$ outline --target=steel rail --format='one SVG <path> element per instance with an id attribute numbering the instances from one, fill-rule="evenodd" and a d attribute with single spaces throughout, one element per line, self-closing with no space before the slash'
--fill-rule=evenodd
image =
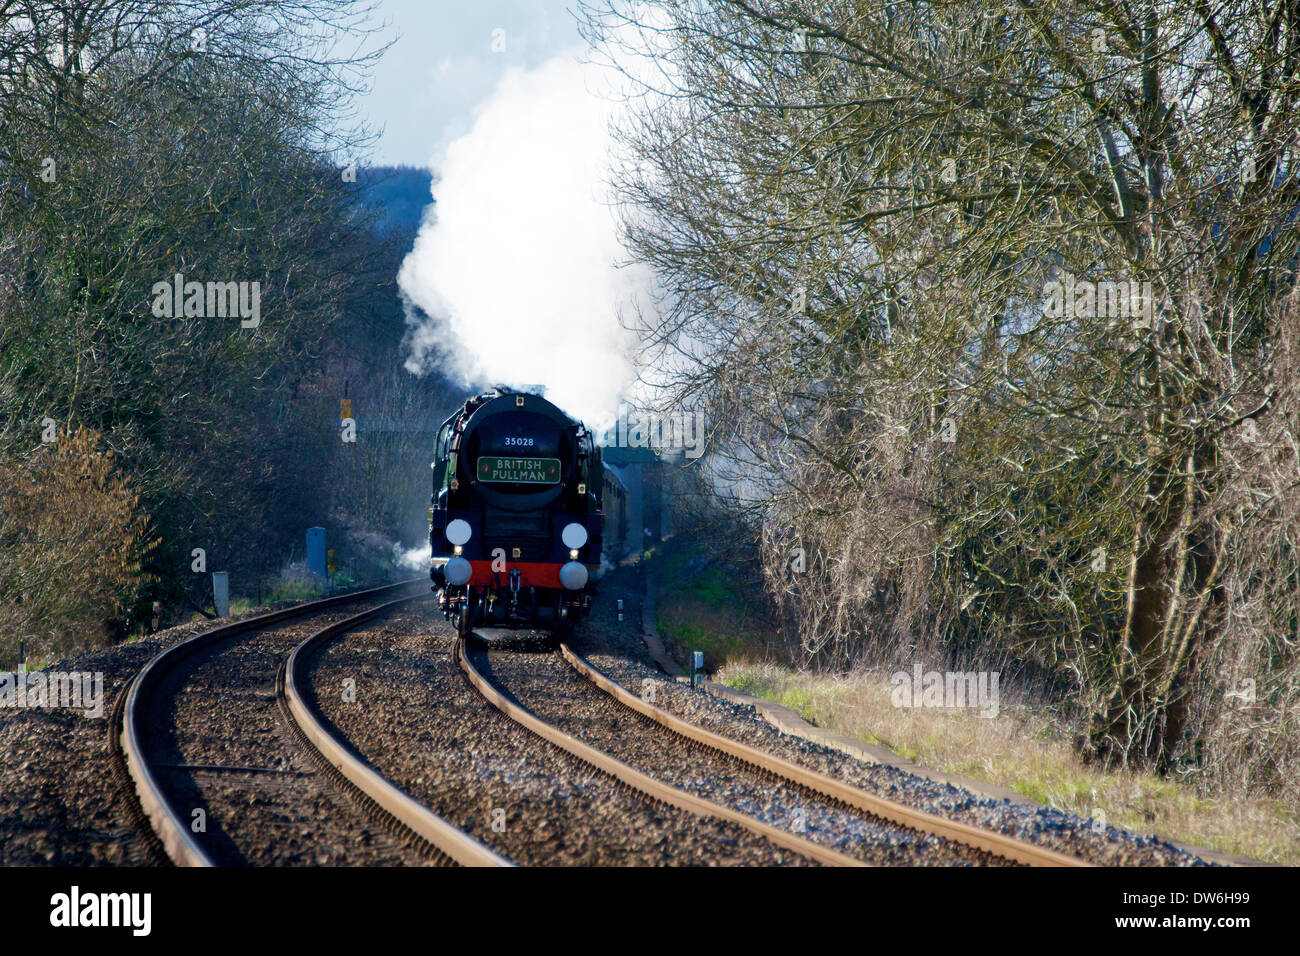
<path id="1" fill-rule="evenodd" d="M 506 696 L 475 668 L 465 651 L 465 641 L 457 639 L 456 656 L 471 685 L 497 709 L 512 720 L 590 766 L 650 798 L 702 816 L 724 820 L 741 826 L 763 837 L 774 844 L 793 851 L 824 865 L 845 866 L 865 866 L 869 864 L 772 826 L 747 815 L 654 779 L 546 722 Z"/>
<path id="2" fill-rule="evenodd" d="M 406 602 L 428 597 L 418 595 L 398 599 L 323 629 L 307 638 L 292 651 L 284 667 L 283 681 L 276 687 L 298 728 L 323 760 L 334 767 L 359 791 L 399 825 L 463 866 L 512 866 L 516 865 L 447 821 L 394 785 L 328 730 L 306 694 L 301 665 L 317 644 L 342 633 L 361 621 L 378 615 Z"/>
<path id="3" fill-rule="evenodd" d="M 425 582 L 418 578 L 404 582 L 327 598 L 248 618 L 202 632 L 159 652 L 136 675 L 124 692 L 124 704 L 115 707 L 109 729 L 111 753 L 133 786 L 133 791 L 122 788 L 128 818 L 147 821 L 169 860 L 177 865 L 203 867 L 217 864 L 192 835 L 187 824 L 160 784 L 149 763 L 143 743 L 144 708 L 150 694 L 169 671 L 191 655 L 234 637 L 275 624 L 313 615 L 331 608 L 378 598 Z"/>
<path id="4" fill-rule="evenodd" d="M 1082 859 L 1006 835 L 954 821 L 868 793 L 845 783 L 690 723 L 643 700 L 609 678 L 573 651 L 567 643 L 561 642 L 559 648 L 562 657 L 577 673 L 625 707 L 706 748 L 718 752 L 847 806 L 904 827 L 929 833 L 1019 863 L 1035 866 L 1087 867 L 1095 865 Z"/>

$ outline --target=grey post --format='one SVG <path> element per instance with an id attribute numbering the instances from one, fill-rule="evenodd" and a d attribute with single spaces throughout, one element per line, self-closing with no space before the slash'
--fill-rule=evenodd
<path id="1" fill-rule="evenodd" d="M 213 572 L 213 586 L 214 606 L 217 618 L 225 618 L 229 616 L 229 593 L 228 572 Z"/>

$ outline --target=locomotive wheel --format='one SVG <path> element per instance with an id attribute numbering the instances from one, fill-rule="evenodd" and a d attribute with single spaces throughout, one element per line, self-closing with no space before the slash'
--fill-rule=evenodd
<path id="1" fill-rule="evenodd" d="M 567 612 L 558 618 L 550 633 L 550 643 L 557 645 L 563 640 L 569 637 L 574 632 L 574 621 L 571 612 Z"/>
<path id="2" fill-rule="evenodd" d="M 459 637 L 463 640 L 467 639 L 472 630 L 472 624 L 471 605 L 472 595 L 467 594 L 457 619 L 457 632 Z"/>

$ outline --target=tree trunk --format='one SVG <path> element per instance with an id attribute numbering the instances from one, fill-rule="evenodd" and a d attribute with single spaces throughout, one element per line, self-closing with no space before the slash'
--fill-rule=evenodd
<path id="1" fill-rule="evenodd" d="M 1125 764 L 1135 758 L 1146 760 L 1157 757 L 1164 735 L 1153 732 L 1160 716 L 1152 712 L 1150 694 L 1160 679 L 1160 643 L 1170 609 L 1179 518 L 1177 478 L 1164 466 L 1148 481 L 1145 507 L 1135 529 L 1127 590 L 1125 626 L 1115 649 L 1116 679 L 1110 692 L 1091 720 L 1088 744 L 1095 754 L 1107 764 Z"/>
<path id="2" fill-rule="evenodd" d="M 1217 585 L 1221 555 L 1215 528 L 1198 509 L 1204 490 L 1198 483 L 1212 468 L 1215 457 L 1213 443 L 1205 440 L 1180 464 L 1173 458 L 1163 461 L 1146 486 L 1146 508 L 1135 531 L 1127 594 L 1125 626 L 1115 651 L 1116 679 L 1111 691 L 1091 718 L 1087 749 L 1107 764 L 1139 763 L 1164 770 L 1172 757 L 1186 723 L 1189 708 L 1184 688 L 1198 630 L 1221 593 Z"/>

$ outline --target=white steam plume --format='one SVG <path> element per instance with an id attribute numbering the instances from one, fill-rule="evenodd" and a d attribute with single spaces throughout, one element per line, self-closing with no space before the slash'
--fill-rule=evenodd
<path id="1" fill-rule="evenodd" d="M 428 542 L 408 549 L 399 542 L 393 544 L 392 553 L 393 561 L 400 567 L 416 571 L 427 571 L 430 565 L 431 547 Z"/>
<path id="2" fill-rule="evenodd" d="M 575 55 L 558 56 L 532 70 L 510 69 L 477 113 L 470 131 L 449 146 L 442 168 L 435 171 L 435 203 L 398 275 L 400 289 L 425 315 L 407 309 L 411 332 L 407 369 L 424 373 L 441 357 L 469 385 L 545 385 L 547 398 L 596 427 L 611 423 L 621 396 L 636 377 L 632 358 L 637 342 L 619 323 L 620 308 L 648 308 L 652 281 L 648 268 L 618 266 L 626 257 L 619 238 L 617 210 L 610 204 L 607 185 L 612 143 L 608 128 L 613 102 L 593 92 L 602 85 L 601 67 L 581 63 Z"/>

